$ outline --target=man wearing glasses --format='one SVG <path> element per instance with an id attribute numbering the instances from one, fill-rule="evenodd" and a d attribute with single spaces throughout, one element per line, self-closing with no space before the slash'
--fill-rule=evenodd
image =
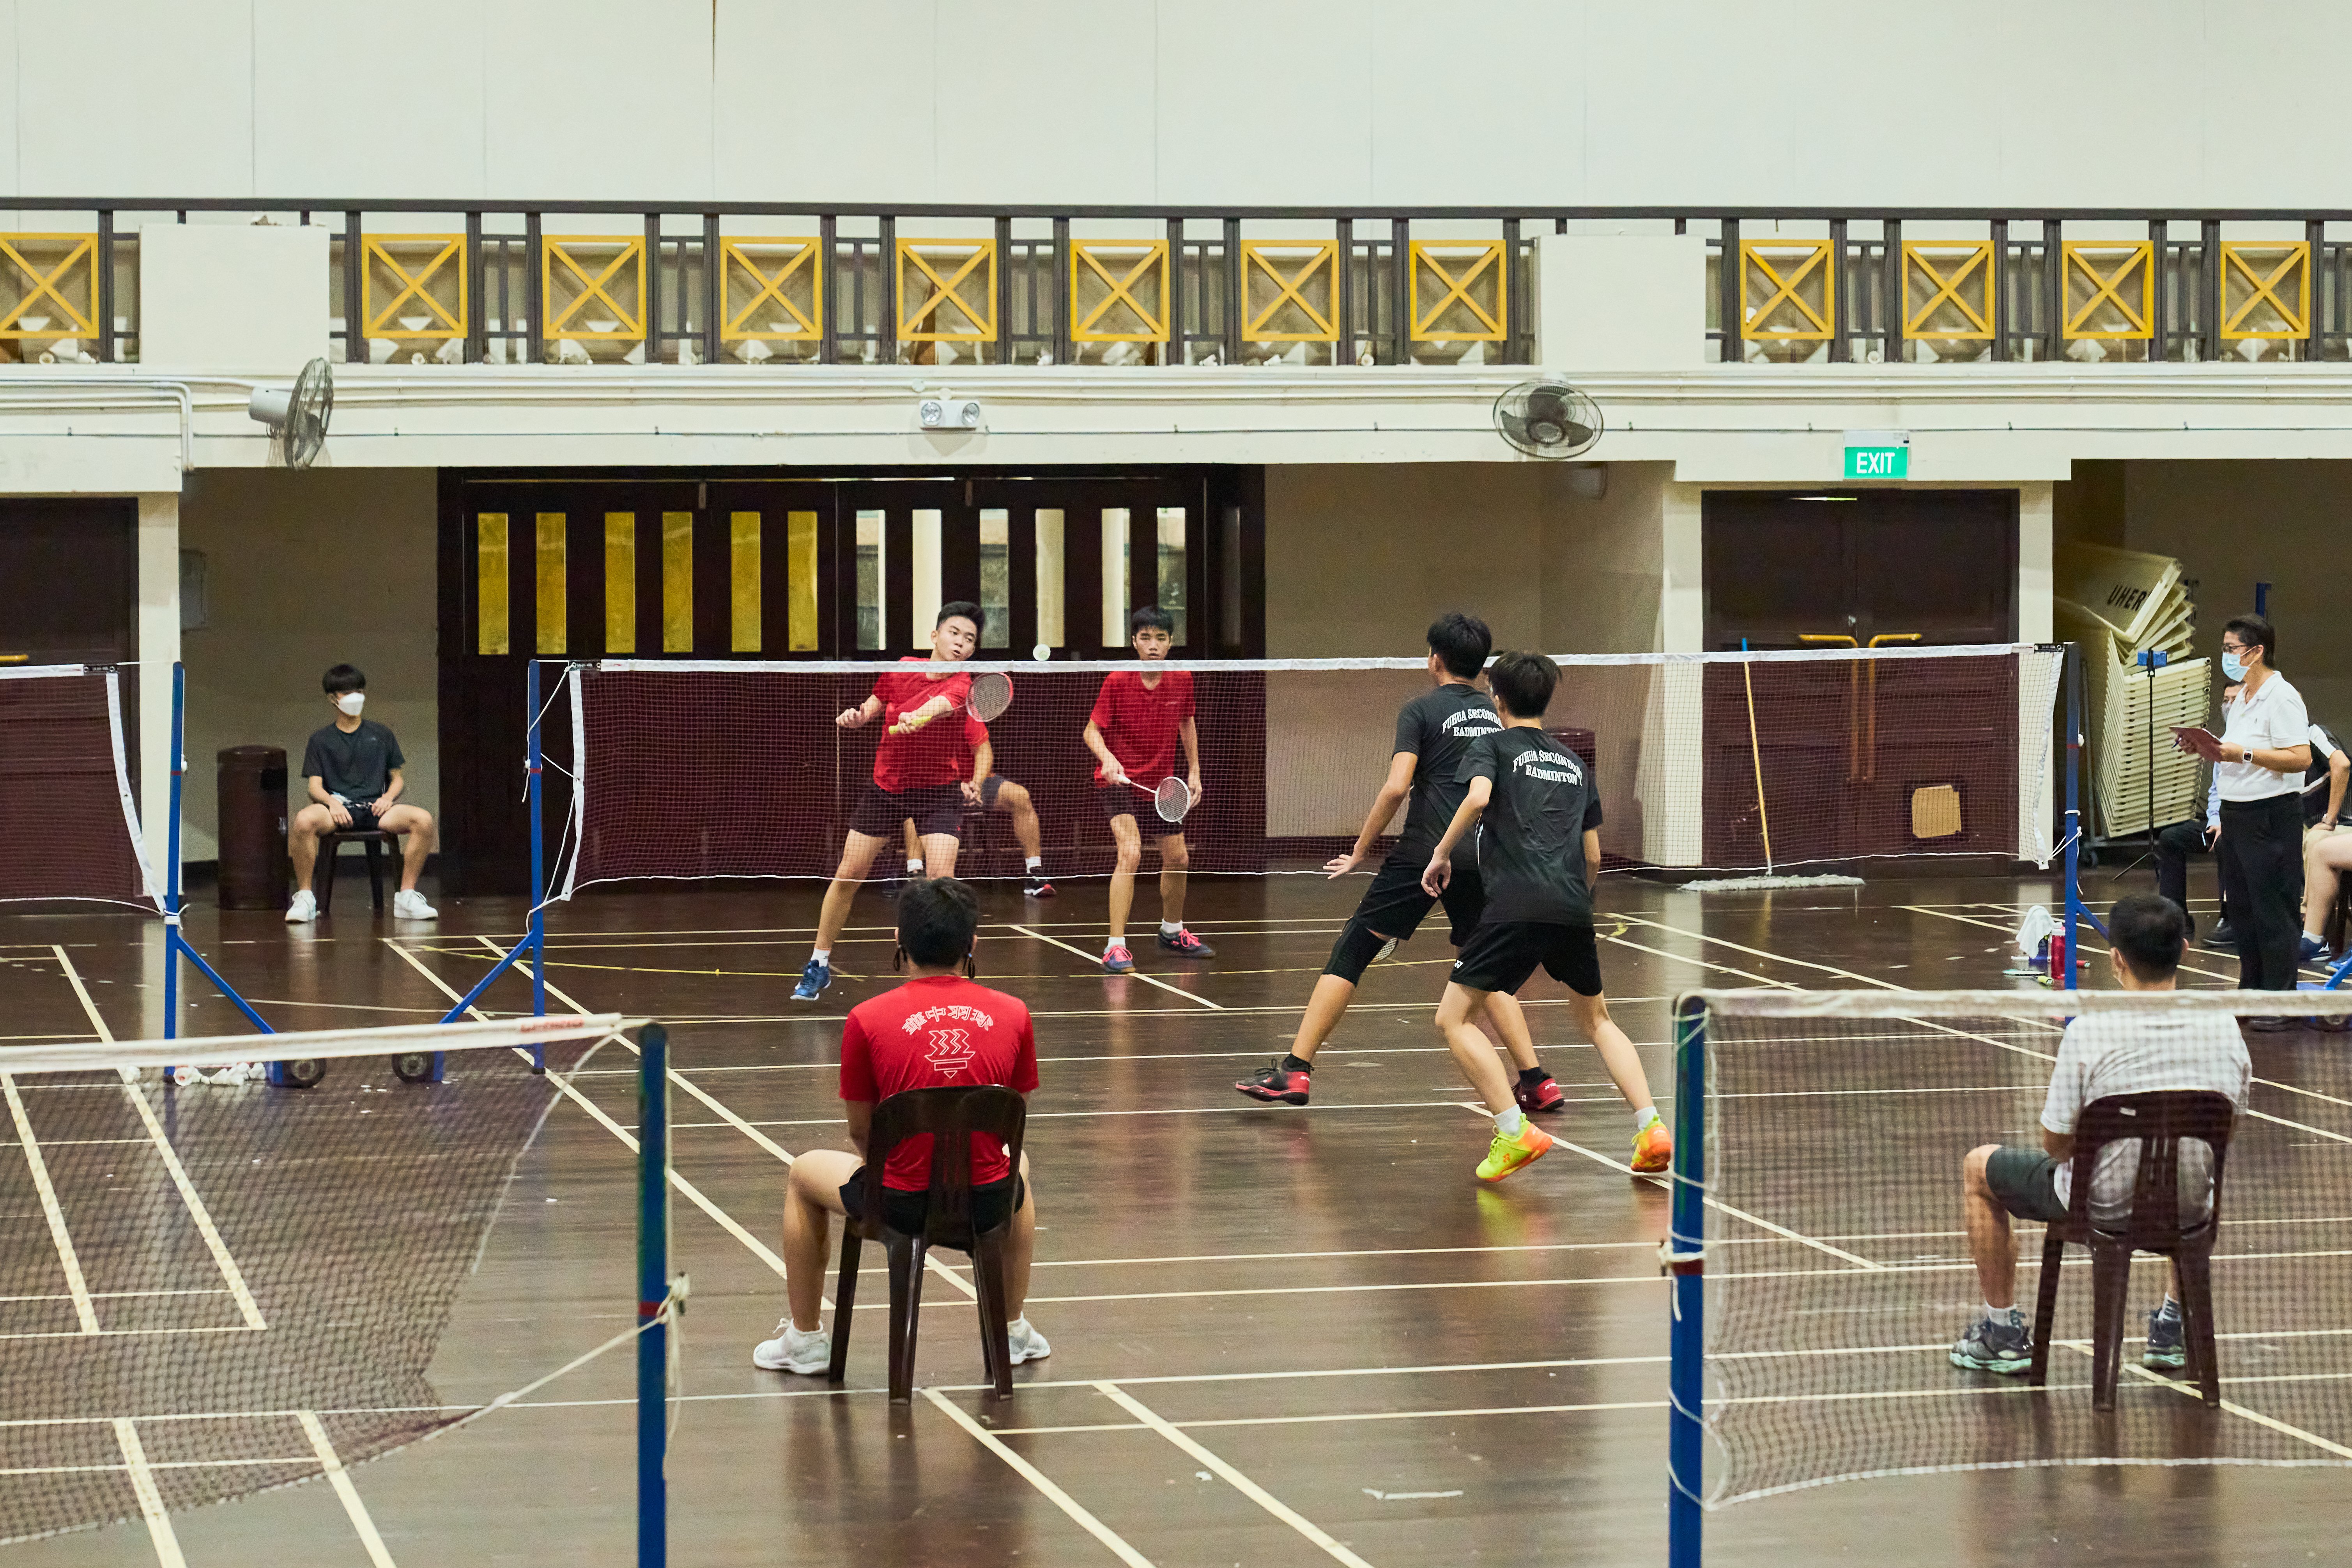
<path id="1" fill-rule="evenodd" d="M 2239 684 L 2238 694 L 2224 705 L 2224 727 L 2215 768 L 2220 801 L 2220 854 L 2224 885 L 2243 895 L 2243 914 L 2233 905 L 2242 990 L 2292 991 L 2296 987 L 2303 885 L 2301 785 L 2311 761 L 2308 713 L 2300 693 L 2273 667 L 2276 635 L 2270 622 L 2258 616 L 2241 616 L 2227 622 L 2221 644 L 2224 676 Z M 2294 1021 L 2283 1017 L 2252 1019 L 2254 1029 L 2295 1027 Z"/>

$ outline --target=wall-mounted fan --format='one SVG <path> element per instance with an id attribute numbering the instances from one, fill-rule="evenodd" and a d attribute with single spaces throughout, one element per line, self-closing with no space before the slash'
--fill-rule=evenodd
<path id="1" fill-rule="evenodd" d="M 1493 409 L 1496 426 L 1505 440 L 1520 452 L 1543 459 L 1572 458 L 1587 451 L 1601 439 L 1606 426 L 1598 404 L 1576 388 L 1555 382 L 1531 381 L 1509 388 L 1496 398 Z"/>
<path id="2" fill-rule="evenodd" d="M 329 362 L 323 357 L 309 361 L 291 387 L 257 387 L 250 395 L 247 410 L 251 417 L 267 425 L 282 445 L 286 465 L 296 469 L 310 467 L 324 446 L 333 402 L 332 376 Z"/>

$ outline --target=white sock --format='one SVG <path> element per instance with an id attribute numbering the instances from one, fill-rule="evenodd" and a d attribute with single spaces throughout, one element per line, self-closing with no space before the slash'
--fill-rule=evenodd
<path id="1" fill-rule="evenodd" d="M 1654 1106 L 1643 1109 L 1635 1113 L 1637 1133 L 1646 1129 L 1649 1125 L 1662 1121 L 1662 1118 Z"/>
<path id="2" fill-rule="evenodd" d="M 1517 1136 L 1523 1129 L 1525 1122 L 1524 1114 L 1515 1106 L 1509 1110 L 1495 1116 L 1494 1121 L 1496 1130 L 1507 1136 Z"/>
<path id="3" fill-rule="evenodd" d="M 1107 956 L 1113 949 L 1124 946 L 1124 938 L 1119 936 L 1112 936 L 1107 940 L 1105 952 Z"/>
<path id="4" fill-rule="evenodd" d="M 1024 857 L 1024 868 L 1031 871 L 1035 871 L 1042 868 L 1042 857 Z"/>
<path id="5" fill-rule="evenodd" d="M 925 862 L 919 858 L 909 858 L 907 862 L 907 869 L 909 876 L 920 876 L 924 869 Z"/>
<path id="6" fill-rule="evenodd" d="M 1182 929 L 1181 922 L 1172 922 L 1162 921 L 1160 925 L 1160 931 L 1162 936 L 1172 938 L 1179 934 Z"/>
<path id="7" fill-rule="evenodd" d="M 814 949 L 812 955 L 814 961 L 822 964 L 829 964 L 830 953 L 830 949 Z"/>
<path id="8" fill-rule="evenodd" d="M 2016 1307 L 1998 1308 L 1985 1302 L 1983 1309 L 1986 1319 L 1997 1324 L 2015 1326 L 2021 1322 Z"/>

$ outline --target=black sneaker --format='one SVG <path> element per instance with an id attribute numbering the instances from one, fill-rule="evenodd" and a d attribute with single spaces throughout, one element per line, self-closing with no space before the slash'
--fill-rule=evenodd
<path id="1" fill-rule="evenodd" d="M 1034 899 L 1045 899 L 1055 897 L 1055 889 L 1041 871 L 1026 873 L 1023 889 L 1024 897 Z"/>
<path id="2" fill-rule="evenodd" d="M 1236 1083 L 1235 1088 L 1244 1095 L 1264 1102 L 1306 1107 L 1309 1100 L 1311 1075 L 1307 1072 L 1286 1070 L 1278 1058 L 1269 1068 Z"/>
<path id="3" fill-rule="evenodd" d="M 2234 952 L 2238 944 L 2237 933 L 2227 922 L 2217 922 L 2203 939 L 2203 945 L 2208 949 Z"/>
<path id="4" fill-rule="evenodd" d="M 2149 1367 L 2178 1370 L 2186 1368 L 2185 1320 L 2178 1315 L 2167 1318 L 2160 1310 L 2149 1314 L 2147 1345 L 2143 1356 L 2143 1364 Z"/>
<path id="5" fill-rule="evenodd" d="M 2006 1321 L 1979 1316 L 1963 1338 L 1953 1346 L 1948 1355 L 1952 1364 L 1962 1369 L 2013 1375 L 2031 1369 L 2032 1344 L 2031 1330 L 2012 1309 Z"/>

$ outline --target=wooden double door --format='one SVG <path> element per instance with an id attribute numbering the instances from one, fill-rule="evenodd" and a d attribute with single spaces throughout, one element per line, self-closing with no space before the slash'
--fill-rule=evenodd
<path id="1" fill-rule="evenodd" d="M 1768 826 L 1774 864 L 1933 853 L 2013 854 L 2017 844 L 2021 726 L 2015 658 L 1981 658 L 1706 666 L 1704 687 L 1704 856 L 1710 866 L 1763 865 Z M 1710 491 L 1701 510 L 1706 637 L 1710 650 L 2011 644 L 2017 636 L 2018 501 L 2015 490 Z"/>

